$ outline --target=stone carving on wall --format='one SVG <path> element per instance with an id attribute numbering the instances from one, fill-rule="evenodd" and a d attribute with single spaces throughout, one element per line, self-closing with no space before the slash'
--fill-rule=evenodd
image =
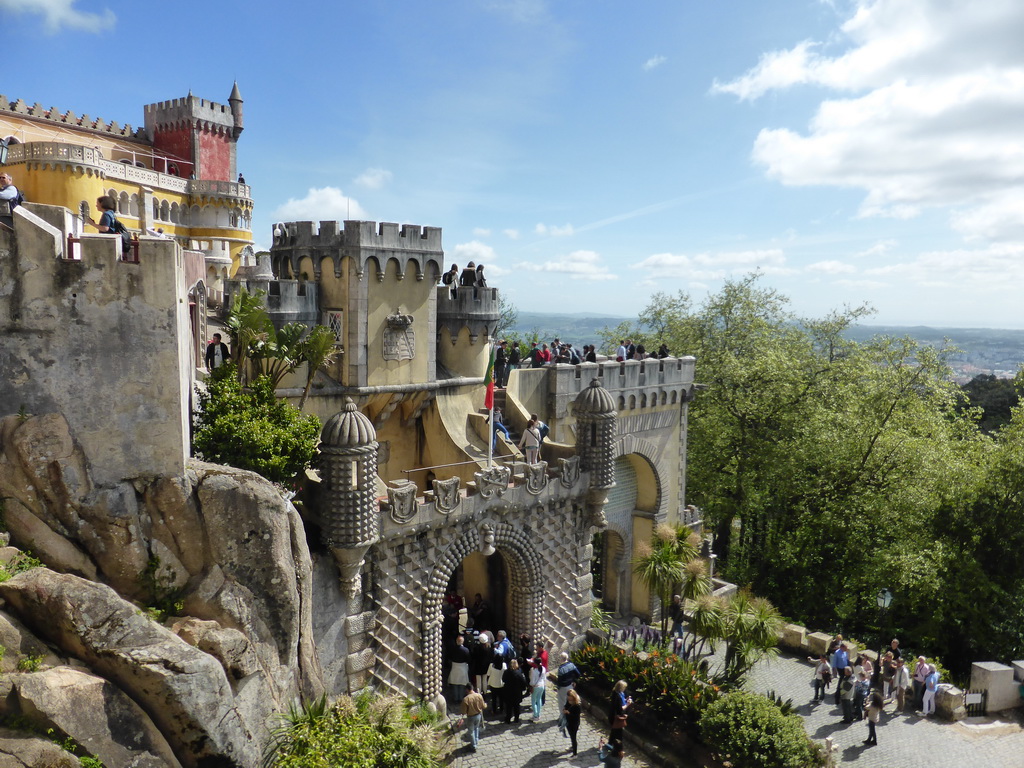
<path id="1" fill-rule="evenodd" d="M 413 359 L 415 355 L 415 333 L 411 326 L 413 322 L 413 314 L 402 314 L 397 312 L 387 317 L 383 337 L 383 356 L 385 360 L 396 360 Z"/>
<path id="2" fill-rule="evenodd" d="M 418 510 L 417 493 L 416 484 L 410 481 L 400 481 L 387 489 L 389 502 L 391 509 L 391 517 L 394 522 L 401 524 L 407 523 L 414 518 Z"/>
<path id="3" fill-rule="evenodd" d="M 433 487 L 436 506 L 438 510 L 444 514 L 449 514 L 457 508 L 460 502 L 460 477 L 453 477 L 446 480 L 433 480 Z"/>
<path id="4" fill-rule="evenodd" d="M 548 480 L 547 471 L 548 465 L 546 461 L 542 461 L 536 464 L 529 464 L 525 465 L 526 485 L 527 491 L 534 495 L 538 495 L 546 488 Z"/>
<path id="5" fill-rule="evenodd" d="M 480 551 L 483 555 L 488 557 L 496 552 L 495 541 L 495 535 L 493 527 L 489 524 L 485 523 L 480 528 L 479 533 L 481 544 Z"/>
<path id="6" fill-rule="evenodd" d="M 493 496 L 501 497 L 507 491 L 511 472 L 508 467 L 498 466 L 493 466 L 475 474 L 475 479 L 480 496 L 485 499 L 489 499 Z"/>
<path id="7" fill-rule="evenodd" d="M 564 487 L 571 488 L 576 485 L 580 477 L 580 460 L 579 456 L 573 456 L 569 458 L 560 458 L 559 462 L 561 470 L 560 477 L 560 481 Z"/>

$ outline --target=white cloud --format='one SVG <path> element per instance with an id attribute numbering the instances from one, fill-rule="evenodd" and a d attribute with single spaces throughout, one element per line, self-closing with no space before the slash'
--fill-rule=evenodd
<path id="1" fill-rule="evenodd" d="M 517 269 L 529 271 L 567 274 L 580 279 L 594 281 L 615 280 L 617 276 L 608 272 L 608 268 L 601 263 L 601 257 L 596 252 L 587 250 L 578 250 L 553 260 L 541 263 L 523 262 L 517 265 Z"/>
<path id="2" fill-rule="evenodd" d="M 388 170 L 380 168 L 368 168 L 354 180 L 355 184 L 366 188 L 375 190 L 380 189 L 392 181 L 393 176 L 392 172 Z"/>
<path id="3" fill-rule="evenodd" d="M 110 9 L 105 9 L 99 13 L 76 10 L 74 0 L 0 0 L 0 11 L 39 14 L 43 16 L 45 30 L 52 34 L 64 28 L 89 32 L 99 32 L 113 27 L 116 23 L 116 17 Z"/>
<path id="4" fill-rule="evenodd" d="M 508 229 L 504 229 L 503 232 L 509 239 L 513 240 L 517 240 L 520 238 L 520 234 L 519 230 L 510 228 Z"/>
<path id="5" fill-rule="evenodd" d="M 650 58 L 644 62 L 643 67 L 644 71 L 650 71 L 664 64 L 668 59 L 662 55 L 657 55 Z"/>
<path id="6" fill-rule="evenodd" d="M 879 242 L 862 251 L 853 254 L 855 258 L 863 258 L 883 255 L 899 244 L 895 239 L 887 239 Z"/>
<path id="7" fill-rule="evenodd" d="M 498 257 L 493 247 L 479 241 L 476 240 L 455 245 L 448 254 L 451 262 L 457 263 L 464 267 L 468 262 L 472 261 L 477 265 L 482 263 L 488 266 L 495 261 Z"/>
<path id="8" fill-rule="evenodd" d="M 850 274 L 856 272 L 856 268 L 852 265 L 835 260 L 827 260 L 808 264 L 805 268 L 807 272 L 816 272 L 824 274 Z"/>
<path id="9" fill-rule="evenodd" d="M 274 210 L 271 216 L 276 221 L 329 221 L 362 220 L 371 218 L 355 199 L 345 196 L 340 189 L 333 187 L 310 188 L 306 197 L 297 200 L 292 198 Z"/>
<path id="10" fill-rule="evenodd" d="M 663 253 L 651 255 L 633 266 L 650 272 L 654 278 L 679 278 L 693 280 L 721 280 L 731 275 L 744 274 L 757 270 L 765 274 L 786 275 L 796 274 L 797 270 L 786 266 L 786 260 L 782 251 L 777 249 L 756 250 L 712 253 L 702 253 L 692 256 L 684 254 Z"/>
<path id="11" fill-rule="evenodd" d="M 788 50 L 767 52 L 751 70 L 730 82 L 715 82 L 711 90 L 752 101 L 774 90 L 809 84 L 831 89 L 840 95 L 822 101 L 805 131 L 782 127 L 762 129 L 751 155 L 770 177 L 792 186 L 824 185 L 863 190 L 860 216 L 912 217 L 928 207 L 951 210 L 951 223 L 968 238 L 1017 239 L 1024 225 L 1012 210 L 1024 204 L 1024 193 L 1017 191 L 1024 174 L 1024 143 L 1020 139 L 1024 100 L 1024 4 L 1017 0 L 988 0 L 984 3 L 952 3 L 945 0 L 854 0 L 852 13 L 830 42 L 801 41 Z"/>
<path id="12" fill-rule="evenodd" d="M 570 224 L 566 224 L 561 226 L 551 225 L 547 225 L 543 223 L 538 223 L 534 230 L 537 235 L 545 235 L 555 237 L 568 236 L 574 234 L 574 227 Z"/>
<path id="13" fill-rule="evenodd" d="M 487 237 L 492 234 L 491 230 L 486 228 L 473 228 L 473 235 L 479 237 Z"/>
<path id="14" fill-rule="evenodd" d="M 920 286 L 940 286 L 990 294 L 1016 294 L 1024 277 L 1024 242 L 993 243 L 985 248 L 971 249 L 959 249 L 926 252 L 909 261 L 899 262 L 864 270 L 866 276 L 876 278 L 898 278 L 902 283 Z"/>

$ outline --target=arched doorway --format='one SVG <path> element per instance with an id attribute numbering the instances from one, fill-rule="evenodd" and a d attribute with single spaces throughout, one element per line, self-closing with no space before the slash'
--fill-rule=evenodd
<path id="1" fill-rule="evenodd" d="M 456 592 L 464 597 L 473 629 L 494 633 L 499 629 L 507 629 L 509 625 L 509 617 L 512 612 L 509 605 L 509 569 L 503 554 L 499 550 L 489 555 L 476 551 L 469 554 L 457 567 L 449 581 L 449 590 Z M 478 596 L 483 605 L 476 611 L 473 607 Z"/>
<path id="2" fill-rule="evenodd" d="M 423 694 L 426 700 L 443 705 L 442 689 L 443 647 L 442 643 L 443 605 L 446 592 L 458 579 L 458 569 L 462 568 L 462 579 L 466 578 L 466 562 L 470 565 L 471 579 L 482 579 L 485 573 L 489 589 L 501 589 L 506 593 L 503 600 L 507 634 L 514 639 L 520 633 L 537 636 L 542 624 L 544 587 L 541 558 L 527 532 L 508 523 L 486 524 L 464 533 L 445 550 L 431 574 L 424 602 L 422 646 L 423 672 Z M 472 575 L 472 569 L 481 564 L 473 555 L 485 557 L 479 575 Z M 490 560 L 495 555 L 501 559 Z M 492 544 L 495 552 L 489 551 Z"/>

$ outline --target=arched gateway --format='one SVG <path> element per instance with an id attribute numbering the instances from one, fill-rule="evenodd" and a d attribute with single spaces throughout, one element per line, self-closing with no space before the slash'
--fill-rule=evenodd
<path id="1" fill-rule="evenodd" d="M 544 595 L 543 560 L 526 531 L 503 521 L 493 527 L 493 542 L 483 540 L 481 529 L 467 532 L 449 546 L 432 571 L 423 605 L 423 695 L 429 700 L 434 700 L 442 694 L 443 688 L 441 659 L 442 625 L 442 603 L 447 585 L 456 569 L 465 558 L 478 551 L 487 552 L 490 546 L 503 555 L 509 569 L 509 587 L 512 610 L 507 630 L 512 638 L 522 633 L 537 638 L 543 625 Z"/>

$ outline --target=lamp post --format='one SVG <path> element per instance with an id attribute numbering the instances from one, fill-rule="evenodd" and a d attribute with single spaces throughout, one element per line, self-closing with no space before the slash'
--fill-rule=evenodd
<path id="1" fill-rule="evenodd" d="M 872 686 L 877 689 L 881 688 L 882 664 L 882 660 L 885 650 L 885 620 L 893 598 L 891 591 L 887 588 L 883 588 L 876 594 L 876 603 L 879 610 L 879 620 L 880 648 L 874 673 L 872 682 Z"/>

